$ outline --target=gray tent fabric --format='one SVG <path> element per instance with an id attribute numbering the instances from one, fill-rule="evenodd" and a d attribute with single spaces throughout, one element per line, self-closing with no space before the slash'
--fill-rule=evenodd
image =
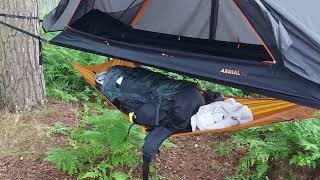
<path id="1" fill-rule="evenodd" d="M 136 27 L 138 29 L 150 31 L 196 38 L 209 39 L 210 20 L 212 0 L 206 0 L 151 0 L 150 7 L 148 7 L 143 16 L 139 21 Z M 220 0 L 219 5 L 218 22 L 216 35 L 213 39 L 223 41 L 238 42 L 252 44 L 261 44 L 256 35 L 248 26 L 245 21 L 236 10 L 231 0 Z"/>
<path id="2" fill-rule="evenodd" d="M 76 12 L 81 1 L 82 0 L 63 0 L 59 3 L 63 3 L 63 2 L 67 3 L 67 6 L 57 20 L 55 16 L 57 11 L 57 8 L 56 8 L 48 14 L 45 18 L 43 23 L 43 27 L 45 31 L 51 31 L 49 32 L 56 31 L 62 31 L 70 22 L 75 12 Z"/>
<path id="3" fill-rule="evenodd" d="M 212 1 L 210 0 L 150 0 L 149 4 L 135 28 L 149 31 L 195 38 L 209 39 L 211 9 Z M 47 16 L 44 25 L 44 29 L 47 31 L 55 31 L 62 30 L 71 23 L 78 19 L 91 9 L 97 9 L 103 12 L 109 13 L 113 17 L 126 24 L 130 24 L 130 22 L 138 11 L 143 1 L 144 0 L 126 0 L 122 1 L 114 0 L 91 0 L 81 1 L 77 0 L 75 1 L 70 1 L 64 13 L 56 21 L 53 17 L 54 15 L 54 11 Z M 216 36 L 212 39 L 224 41 L 238 42 L 252 44 L 261 44 L 256 35 L 248 26 L 245 21 L 235 9 L 232 3 L 232 0 L 218 0 L 219 4 Z"/>
<path id="4" fill-rule="evenodd" d="M 78 4 L 77 10 L 75 12 L 72 16 L 71 19 L 68 18 L 70 21 L 69 20 L 68 25 L 72 24 L 79 19 L 89 12 L 91 11 L 94 6 L 94 0 L 89 0 L 85 1 L 81 1 L 80 4 Z"/>
<path id="5" fill-rule="evenodd" d="M 320 63 L 320 13 L 317 11 L 320 6 L 320 0 L 308 0 L 307 2 L 299 0 L 256 0 L 240 1 L 242 5 L 238 10 L 235 2 L 239 2 L 239 0 L 219 0 L 218 8 L 212 9 L 212 0 L 149 0 L 148 6 L 144 10 L 134 29 L 187 37 L 202 39 L 211 39 L 220 41 L 235 42 L 248 44 L 263 45 L 268 49 L 270 54 L 274 56 L 277 62 L 282 63 L 289 69 L 295 73 L 313 82 L 320 83 L 320 75 L 319 71 Z M 114 18 L 129 26 L 131 22 L 139 11 L 141 6 L 147 0 L 62 0 L 60 4 L 66 4 L 64 11 L 60 14 L 56 12 L 61 10 L 61 5 L 60 9 L 56 9 L 46 16 L 43 26 L 45 31 L 61 31 L 91 10 L 96 9 L 108 14 Z M 247 7 L 252 5 L 252 12 L 259 13 L 259 17 L 254 17 L 254 14 L 249 19 L 242 16 L 251 10 Z M 212 33 L 212 15 L 218 16 L 214 33 Z M 248 24 L 248 21 L 260 23 L 260 29 L 252 24 Z M 214 34 L 215 38 L 209 37 L 210 33 Z M 211 12 L 216 9 L 219 12 Z M 268 36 L 268 38 L 261 36 Z"/>
<path id="6" fill-rule="evenodd" d="M 260 0 L 256 0 L 256 2 L 259 6 L 261 11 L 265 14 L 265 16 L 271 23 L 273 27 L 274 38 L 275 38 L 278 49 L 282 52 L 286 52 L 289 47 L 291 46 L 292 42 L 291 38 L 290 38 L 288 33 L 284 27 L 281 21 L 275 19 L 271 13 Z"/>
<path id="7" fill-rule="evenodd" d="M 209 38 L 209 29 L 211 9 L 211 1 L 207 0 L 151 0 L 150 4 L 139 21 L 136 27 L 138 29 L 169 34 L 191 37 L 207 39 Z"/>
<path id="8" fill-rule="evenodd" d="M 131 24 L 132 20 L 133 20 L 137 13 L 140 9 L 142 5 L 142 1 L 141 3 L 135 4 L 131 6 L 128 9 L 120 11 L 110 13 L 109 15 L 116 19 L 117 19 L 123 23 L 128 25 Z"/>
<path id="9" fill-rule="evenodd" d="M 250 28 L 243 18 L 243 17 L 240 16 L 233 3 L 232 0 L 220 0 L 219 3 L 219 13 L 217 29 L 216 40 L 234 42 L 240 42 L 250 44 L 261 44 L 257 36 Z"/>
<path id="10" fill-rule="evenodd" d="M 320 5 L 320 1 L 316 0 L 309 0 L 308 2 L 297 0 L 283 0 L 279 1 L 275 0 L 266 0 L 263 2 L 268 9 L 270 13 L 278 20 L 278 25 L 281 26 L 281 32 L 286 31 L 286 35 L 281 37 L 281 38 L 291 42 L 290 46 L 286 47 L 281 46 L 278 48 L 282 50 L 284 65 L 292 71 L 300 75 L 309 80 L 320 84 L 320 75 L 319 71 L 320 63 L 320 20 L 319 22 L 320 14 L 318 8 Z"/>
<path id="11" fill-rule="evenodd" d="M 302 28 L 306 28 L 302 31 L 307 32 L 312 34 L 312 36 L 317 36 L 317 41 L 320 42 L 320 21 L 316 21 L 319 19 L 320 13 L 319 14 L 320 1 L 316 0 L 300 1 L 302 0 L 265 0 L 263 1 L 284 17 L 288 20 L 292 22 L 294 24 Z"/>
<path id="12" fill-rule="evenodd" d="M 66 7 L 57 20 L 56 16 L 57 8 L 52 11 L 46 16 L 43 24 L 44 30 L 48 32 L 57 31 L 62 31 L 67 26 L 75 21 L 80 18 L 91 10 L 93 9 L 97 9 L 103 12 L 110 13 L 115 18 L 120 18 L 123 12 L 131 5 L 132 9 L 134 9 L 134 12 L 138 12 L 136 8 L 143 0 L 120 0 L 122 1 L 116 0 L 62 0 L 61 3 L 67 3 Z M 130 11 L 124 14 L 131 16 L 131 17 L 135 15 Z M 124 18 L 124 22 L 126 23 L 128 18 Z"/>
<path id="13" fill-rule="evenodd" d="M 126 10 L 131 4 L 131 8 L 132 7 L 142 2 L 144 0 L 95 0 L 94 8 L 100 10 L 100 11 L 105 12 L 112 13 Z"/>

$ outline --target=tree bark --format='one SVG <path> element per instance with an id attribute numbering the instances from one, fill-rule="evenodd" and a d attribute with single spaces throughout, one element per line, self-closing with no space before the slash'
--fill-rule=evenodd
<path id="1" fill-rule="evenodd" d="M 0 109 L 7 109 L 14 112 L 29 110 L 35 107 L 43 105 L 46 103 L 45 85 L 44 83 L 43 68 L 39 63 L 39 41 L 2 25 L 0 25 Z M 1 12 L 18 15 L 29 16 L 34 16 L 38 17 L 38 0 L 0 0 L 0 6 Z M 35 34 L 39 34 L 39 24 L 37 20 L 28 20 L 8 18 L 0 17 L 0 20 Z"/>

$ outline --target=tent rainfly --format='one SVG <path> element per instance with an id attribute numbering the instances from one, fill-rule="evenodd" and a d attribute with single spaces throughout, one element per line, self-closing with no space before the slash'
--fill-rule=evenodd
<path id="1" fill-rule="evenodd" d="M 190 75 L 214 82 L 256 92 L 268 96 L 315 108 L 320 108 L 320 15 L 318 11 L 320 0 L 308 0 L 307 2 L 299 0 L 146 0 L 62 0 L 56 9 L 46 16 L 43 25 L 44 31 L 63 31 L 50 42 L 53 44 L 122 59 Z"/>

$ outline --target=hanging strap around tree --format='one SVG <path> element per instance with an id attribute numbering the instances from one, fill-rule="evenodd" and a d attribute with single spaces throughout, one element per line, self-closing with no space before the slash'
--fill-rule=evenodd
<path id="1" fill-rule="evenodd" d="M 10 18 L 23 19 L 32 20 L 36 20 L 43 21 L 38 18 L 39 17 L 27 16 L 16 15 L 10 14 L 0 13 L 1 18 L 2 17 Z"/>
<path id="2" fill-rule="evenodd" d="M 31 37 L 39 40 L 45 42 L 49 42 L 49 41 L 42 37 L 33 33 L 27 31 L 22 29 L 9 24 L 0 20 L 0 24 L 1 24 L 15 30 Z"/>
<path id="3" fill-rule="evenodd" d="M 40 54 L 39 59 L 39 64 L 41 65 L 43 64 L 42 49 L 42 42 L 50 43 L 48 42 L 50 41 L 40 36 L 33 33 L 29 32 L 25 30 L 9 24 L 5 22 L 0 20 L 0 24 L 1 24 L 19 32 L 36 39 L 39 40 L 39 50 Z M 8 14 L 0 13 L 0 16 L 4 17 L 13 18 L 23 19 L 32 20 L 39 20 L 41 22 L 38 17 L 27 16 L 23 16 Z"/>

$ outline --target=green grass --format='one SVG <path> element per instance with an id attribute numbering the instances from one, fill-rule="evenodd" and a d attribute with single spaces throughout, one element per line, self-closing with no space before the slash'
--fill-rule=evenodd
<path id="1" fill-rule="evenodd" d="M 64 124 L 60 122 L 56 122 L 53 127 L 49 128 L 49 129 L 46 134 L 48 138 L 49 137 L 53 135 L 69 135 L 70 133 L 70 128 L 65 127 L 65 125 Z"/>

